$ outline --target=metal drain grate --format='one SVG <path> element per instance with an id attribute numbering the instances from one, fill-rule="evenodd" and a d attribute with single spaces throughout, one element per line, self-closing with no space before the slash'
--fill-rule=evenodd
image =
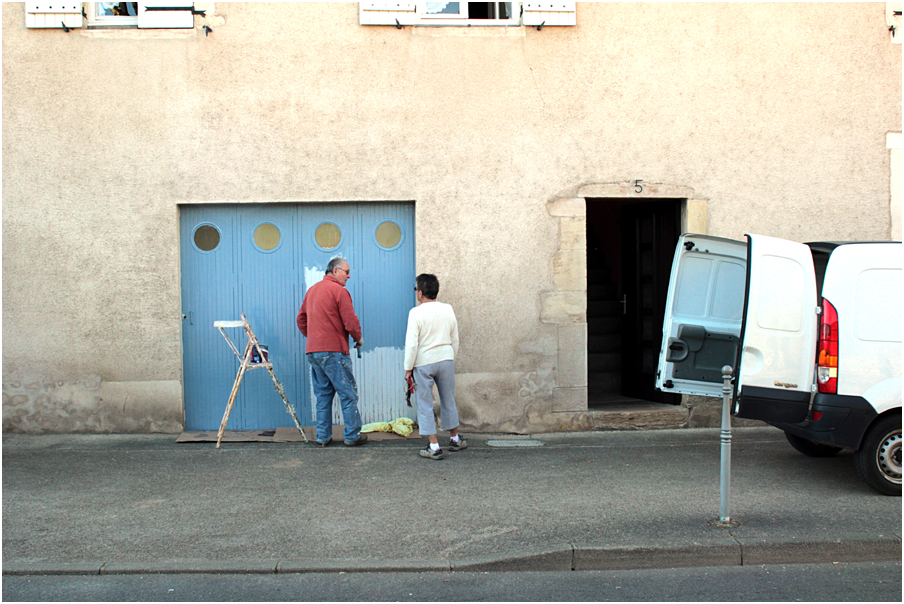
<path id="1" fill-rule="evenodd" d="M 536 447 L 543 446 L 544 442 L 537 440 L 519 439 L 517 440 L 490 440 L 486 441 L 488 446 L 495 447 Z"/>

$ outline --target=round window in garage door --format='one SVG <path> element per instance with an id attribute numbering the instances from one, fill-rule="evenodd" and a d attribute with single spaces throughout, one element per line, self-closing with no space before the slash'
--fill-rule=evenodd
<path id="1" fill-rule="evenodd" d="M 342 240 L 342 234 L 340 229 L 335 223 L 329 222 L 324 222 L 319 225 L 315 231 L 314 237 L 316 245 L 324 251 L 330 251 L 338 248 Z"/>
<path id="2" fill-rule="evenodd" d="M 274 251 L 279 247 L 281 240 L 281 234 L 279 229 L 276 225 L 266 222 L 257 226 L 254 231 L 253 236 L 254 243 L 261 251 L 268 252 Z"/>
<path id="3" fill-rule="evenodd" d="M 398 248 L 401 244 L 403 240 L 403 234 L 400 225 L 394 221 L 387 220 L 380 223 L 375 229 L 374 236 L 377 245 L 386 250 L 393 250 Z"/>
<path id="4" fill-rule="evenodd" d="M 193 234 L 192 239 L 194 245 L 197 250 L 206 253 L 214 251 L 220 245 L 220 232 L 214 225 L 207 223 L 197 226 Z"/>

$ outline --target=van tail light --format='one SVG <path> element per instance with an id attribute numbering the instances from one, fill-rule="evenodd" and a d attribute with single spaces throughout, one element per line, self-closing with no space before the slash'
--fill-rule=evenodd
<path id="1" fill-rule="evenodd" d="M 819 338 L 818 342 L 817 375 L 818 389 L 819 393 L 837 394 L 838 354 L 838 321 L 837 312 L 833 305 L 827 300 L 823 299 L 822 313 L 820 319 Z"/>

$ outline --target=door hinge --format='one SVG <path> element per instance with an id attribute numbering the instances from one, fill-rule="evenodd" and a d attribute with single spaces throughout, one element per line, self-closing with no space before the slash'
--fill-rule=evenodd
<path id="1" fill-rule="evenodd" d="M 191 15 L 199 15 L 202 17 L 206 17 L 206 10 L 195 10 L 194 5 L 190 6 L 179 7 L 159 6 L 146 6 L 144 11 L 191 11 Z"/>
<path id="2" fill-rule="evenodd" d="M 667 388 L 669 389 L 674 388 L 674 383 L 671 381 L 673 380 L 666 380 L 663 384 L 663 388 Z"/>

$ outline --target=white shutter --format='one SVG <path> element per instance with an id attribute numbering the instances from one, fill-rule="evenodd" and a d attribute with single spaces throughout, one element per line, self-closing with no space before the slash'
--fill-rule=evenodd
<path id="1" fill-rule="evenodd" d="M 62 2 L 40 3 L 26 2 L 26 27 L 31 28 L 63 28 L 64 23 L 66 28 L 83 27 L 82 6 L 81 2 Z"/>
<path id="2" fill-rule="evenodd" d="M 153 2 L 138 2 L 138 29 L 157 29 L 194 28 L 193 6 L 192 2 L 176 0 L 169 1 L 163 0 L 157 0 Z M 165 10 L 167 9 L 179 9 L 177 10 Z"/>
<path id="3" fill-rule="evenodd" d="M 523 9 L 522 24 L 526 26 L 572 26 L 576 25 L 576 2 L 526 2 L 522 4 Z"/>
<path id="4" fill-rule="evenodd" d="M 359 2 L 360 25 L 413 25 L 417 23 L 416 2 Z"/>

